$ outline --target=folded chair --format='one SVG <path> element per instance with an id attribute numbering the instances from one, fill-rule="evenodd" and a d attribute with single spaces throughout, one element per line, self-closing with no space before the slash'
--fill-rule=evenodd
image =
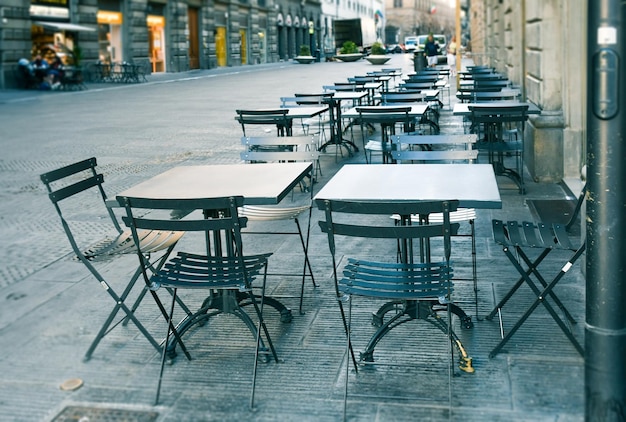
<path id="1" fill-rule="evenodd" d="M 492 221 L 494 240 L 501 248 L 520 276 L 509 291 L 486 317 L 490 321 L 495 315 L 500 313 L 503 308 L 523 284 L 527 284 L 534 294 L 535 299 L 528 309 L 491 352 L 490 357 L 496 356 L 539 305 L 543 305 L 580 355 L 584 356 L 583 348 L 575 337 L 566 323 L 557 312 L 554 307 L 558 307 L 571 325 L 577 322 L 554 291 L 555 287 L 583 254 L 587 245 L 583 234 L 580 244 L 574 244 L 570 239 L 568 230 L 576 220 L 586 195 L 586 185 L 580 195 L 573 215 L 568 223 L 564 224 L 559 223 L 504 221 L 495 219 Z M 570 256 L 558 272 L 551 280 L 546 278 L 539 270 L 539 266 L 549 254 L 555 250 L 570 251 Z M 533 248 L 542 251 L 534 261 L 527 255 Z M 501 325 L 501 334 L 503 329 Z"/>
<path id="2" fill-rule="evenodd" d="M 240 139 L 245 148 L 241 155 L 242 160 L 248 163 L 269 162 L 309 161 L 313 163 L 313 171 L 308 186 L 302 184 L 301 189 L 309 193 L 306 203 L 288 206 L 282 203 L 277 206 L 257 206 L 245 205 L 240 208 L 240 215 L 247 217 L 251 221 L 272 221 L 292 219 L 296 225 L 296 231 L 259 231 L 245 230 L 243 234 L 265 234 L 298 235 L 303 250 L 304 260 L 301 273 L 270 273 L 271 276 L 301 276 L 301 288 L 299 306 L 299 313 L 303 314 L 303 303 L 305 279 L 309 277 L 313 285 L 317 287 L 309 260 L 308 253 L 312 207 L 313 183 L 319 170 L 320 175 L 319 153 L 316 142 L 315 137 L 311 136 L 267 137 L 244 137 Z M 308 211 L 308 217 L 305 236 L 303 233 L 299 218 L 301 214 Z M 285 312 L 281 317 L 284 323 L 291 321 L 291 313 Z"/>
<path id="3" fill-rule="evenodd" d="M 196 324 L 202 324 L 215 315 L 225 313 L 232 314 L 242 320 L 255 337 L 255 346 L 250 407 L 253 408 L 257 371 L 257 364 L 261 350 L 268 358 L 270 354 L 278 362 L 277 354 L 270 337 L 263 316 L 268 258 L 271 254 L 244 255 L 241 230 L 246 224 L 247 218 L 238 216 L 238 208 L 243 205 L 243 196 L 197 199 L 149 199 L 126 197 L 118 197 L 119 204 L 125 208 L 126 214 L 122 221 L 131 228 L 133 238 L 137 241 L 141 230 L 168 230 L 203 233 L 206 239 L 204 253 L 180 251 L 153 275 L 149 274 L 150 265 L 145 258 L 145 252 L 138 243 L 136 251 L 145 281 L 152 291 L 165 287 L 173 288 L 173 296 L 169 312 L 166 311 L 158 296 L 153 296 L 167 321 L 166 345 L 172 335 L 179 342 L 186 331 Z M 203 289 L 208 295 L 201 308 L 177 327 L 173 322 L 174 305 L 178 289 Z M 241 297 L 245 297 L 253 307 L 258 324 L 240 307 Z M 179 209 L 191 210 L 190 215 L 184 219 L 173 220 L 168 217 L 171 211 Z M 162 356 L 155 403 L 158 404 L 166 355 L 165 347 Z M 258 275 L 262 280 L 259 297 L 253 291 L 252 282 Z M 261 338 L 261 330 L 265 336 L 265 343 Z M 264 346 L 266 341 L 269 349 Z"/>
<path id="4" fill-rule="evenodd" d="M 451 378 L 455 371 L 454 365 L 453 346 L 459 351 L 459 369 L 469 373 L 473 372 L 472 363 L 461 342 L 452 329 L 451 322 L 451 295 L 453 291 L 452 277 L 453 273 L 450 263 L 451 245 L 450 236 L 457 232 L 459 225 L 450 221 L 450 213 L 456 210 L 459 201 L 438 201 L 383 203 L 319 200 L 318 207 L 325 213 L 325 219 L 319 223 L 322 231 L 327 234 L 332 261 L 335 291 L 347 338 L 346 345 L 346 357 L 350 357 L 356 373 L 360 364 L 373 363 L 375 346 L 393 329 L 406 322 L 419 319 L 430 322 L 448 337 L 450 362 L 449 385 L 451 389 Z M 358 297 L 370 299 L 364 302 L 371 304 L 371 299 L 386 300 L 401 304 L 396 313 L 375 332 L 357 362 L 352 343 L 352 310 Z M 338 264 L 342 256 L 341 249 L 343 237 L 360 238 L 369 243 L 387 240 L 398 243 L 401 252 L 399 262 L 390 255 L 388 260 L 373 260 L 369 257 L 355 258 L 354 242 L 349 243 L 352 250 L 348 252 L 347 263 L 340 278 Z M 349 359 L 346 364 L 344 402 L 344 420 L 346 415 L 348 389 Z M 441 222 L 435 223 L 428 221 L 428 215 L 439 212 L 444 216 Z M 388 216 L 392 214 L 400 215 L 400 225 L 389 224 Z M 417 224 L 412 221 L 411 215 L 424 216 Z M 447 314 L 445 320 L 438 315 L 442 310 Z"/>
<path id="5" fill-rule="evenodd" d="M 113 285 L 97 268 L 98 263 L 109 260 L 122 254 L 135 253 L 135 241 L 139 242 L 150 271 L 158 271 L 178 241 L 183 236 L 183 232 L 168 230 L 143 230 L 137 233 L 137 239 L 133 238 L 130 230 L 122 230 L 112 209 L 106 206 L 107 197 L 102 185 L 104 181 L 103 175 L 97 172 L 97 158 L 91 158 L 42 174 L 40 178 L 47 188 L 49 196 L 60 218 L 64 230 L 72 248 L 77 257 L 89 270 L 116 304 L 113 308 L 86 353 L 85 360 L 89 360 L 99 343 L 114 327 L 123 322 L 131 321 L 156 350 L 161 351 L 161 346 L 134 315 L 146 291 L 145 287 L 134 303 L 130 308 L 126 302 L 142 272 L 139 268 L 127 283 L 121 294 L 117 293 Z M 111 231 L 115 236 L 86 247 L 81 245 L 74 233 L 76 229 L 86 230 L 61 211 L 82 206 L 77 196 L 84 197 L 95 190 L 105 206 L 111 225 Z M 121 310 L 124 317 L 117 322 L 113 321 Z M 179 301 L 186 313 L 190 311 Z M 99 227 L 103 221 L 97 221 Z M 156 253 L 155 259 L 149 260 Z M 71 205 L 70 199 L 76 201 Z M 96 222 L 92 222 L 95 230 Z"/>

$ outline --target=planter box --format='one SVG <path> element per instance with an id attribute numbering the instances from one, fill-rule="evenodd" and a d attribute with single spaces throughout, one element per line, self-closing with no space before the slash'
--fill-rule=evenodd
<path id="1" fill-rule="evenodd" d="M 353 62 L 359 60 L 363 57 L 363 54 L 359 53 L 355 53 L 351 54 L 339 54 L 335 56 L 335 58 L 343 62 Z"/>
<path id="2" fill-rule="evenodd" d="M 312 56 L 297 56 L 293 59 L 299 63 L 304 64 L 309 64 L 314 62 L 315 58 Z"/>
<path id="3" fill-rule="evenodd" d="M 368 61 L 374 65 L 381 65 L 386 63 L 391 58 L 384 55 L 370 55 L 366 57 L 367 62 Z"/>

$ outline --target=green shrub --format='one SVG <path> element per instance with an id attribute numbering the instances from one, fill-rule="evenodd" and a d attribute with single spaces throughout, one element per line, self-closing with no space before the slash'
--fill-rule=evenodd
<path id="1" fill-rule="evenodd" d="M 386 51 L 380 42 L 376 42 L 372 45 L 371 50 L 371 54 L 374 55 L 385 55 L 386 53 Z"/>
<path id="2" fill-rule="evenodd" d="M 350 54 L 359 53 L 359 52 L 358 48 L 354 42 L 350 41 L 345 41 L 342 46 L 340 50 L 340 54 Z"/>
<path id="3" fill-rule="evenodd" d="M 311 56 L 311 51 L 309 46 L 304 44 L 300 46 L 299 55 L 300 56 Z"/>

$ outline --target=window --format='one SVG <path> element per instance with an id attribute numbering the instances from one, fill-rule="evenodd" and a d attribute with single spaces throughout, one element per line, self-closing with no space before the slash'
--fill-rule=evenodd
<path id="1" fill-rule="evenodd" d="M 394 0 L 393 5 L 394 8 L 400 8 L 404 7 L 402 5 L 402 0 Z"/>

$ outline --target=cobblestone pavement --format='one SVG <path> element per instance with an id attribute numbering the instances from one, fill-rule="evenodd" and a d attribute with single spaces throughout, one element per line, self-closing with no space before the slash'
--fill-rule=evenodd
<path id="1" fill-rule="evenodd" d="M 333 297 L 326 239 L 317 229 L 317 213 L 313 215 L 312 262 L 320 288 L 306 288 L 305 315 L 295 315 L 292 324 L 283 324 L 268 311 L 268 321 L 283 363 L 260 365 L 256 411 L 248 411 L 250 340 L 233 334 L 237 324 L 226 319 L 193 333 L 187 344 L 195 358 L 189 362 L 180 357 L 166 368 L 162 403 L 153 407 L 159 356 L 133 327 L 117 326 L 100 344 L 89 362 L 82 358 L 113 304 L 83 266 L 73 259 L 58 218 L 38 177 L 41 173 L 94 155 L 105 177 L 105 188 L 111 196 L 175 165 L 239 162 L 241 128 L 234 119 L 236 108 L 277 107 L 281 96 L 322 91 L 323 86 L 378 68 L 362 61 L 352 63 L 278 64 L 195 71 L 180 74 L 150 75 L 149 82 L 135 85 L 90 85 L 87 91 L 74 92 L 0 91 L 0 369 L 0 421 L 119 420 L 196 421 L 341 421 L 345 365 L 345 342 Z M 443 337 L 422 324 L 405 324 L 408 334 L 393 339 L 393 346 L 418 364 L 417 368 L 368 370 L 349 374 L 352 389 L 348 419 L 363 421 L 511 421 L 583 421 L 583 362 L 546 313 L 539 312 L 511 342 L 507 352 L 489 360 L 488 354 L 500 335 L 497 321 L 477 321 L 473 330 L 459 330 L 459 335 L 473 355 L 476 374 L 453 377 L 450 402 Z M 564 196 L 561 186 L 529 183 L 527 196 L 518 195 L 506 180 L 499 180 L 504 209 L 478 213 L 477 230 L 480 279 L 480 316 L 492 309 L 494 296 L 500 297 L 516 274 L 491 239 L 491 217 L 532 218 L 526 199 Z M 73 218 L 81 244 L 95 242 L 108 233 L 101 210 L 95 200 L 75 205 Z M 563 280 L 563 298 L 579 321 L 584 320 L 584 282 L 578 270 Z M 322 157 L 321 186 L 345 162 L 365 162 L 362 153 L 342 156 L 329 149 Z M 290 266 L 298 249 L 290 243 L 259 239 L 251 244 L 274 248 L 273 265 Z M 296 309 L 300 283 L 272 281 L 271 291 Z M 104 273 L 112 279 L 127 280 L 134 264 L 133 257 L 126 257 L 106 265 Z M 164 325 L 155 310 L 142 304 L 137 313 L 153 333 L 164 333 Z M 444 134 L 463 131 L 461 120 L 444 109 L 441 119 Z M 386 66 L 412 70 L 411 55 L 394 55 Z M 85 384 L 75 391 L 61 391 L 59 385 L 71 378 L 80 378 Z M 503 322 L 510 328 L 520 308 L 514 304 Z M 459 273 L 469 269 L 465 253 L 456 260 Z M 369 310 L 358 316 L 368 326 Z M 461 242 L 459 249 L 466 253 L 470 245 Z M 547 263 L 558 268 L 562 261 L 556 259 Z M 466 286 L 459 286 L 460 295 L 469 294 Z M 582 323 L 573 330 L 581 339 Z M 383 357 L 387 345 L 376 348 Z"/>

